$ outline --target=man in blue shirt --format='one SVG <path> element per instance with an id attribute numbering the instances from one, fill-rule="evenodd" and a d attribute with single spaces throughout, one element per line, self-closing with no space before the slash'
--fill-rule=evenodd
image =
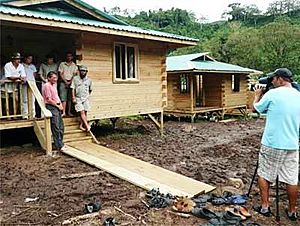
<path id="1" fill-rule="evenodd" d="M 278 175 L 279 181 L 287 183 L 287 191 L 289 199 L 289 207 L 286 211 L 289 219 L 294 221 L 297 220 L 296 208 L 297 204 L 298 181 L 299 147 L 300 108 L 300 92 L 293 88 L 291 84 L 292 80 L 292 72 L 286 68 L 280 68 L 267 75 L 275 87 L 263 95 L 263 91 L 262 87 L 256 87 L 253 108 L 259 113 L 266 113 L 266 124 L 261 143 L 261 147 L 259 155 L 258 176 L 258 184 L 260 189 L 261 201 L 261 206 L 254 207 L 254 210 L 266 216 L 271 216 L 269 204 L 269 191 L 270 183 L 274 183 Z"/>

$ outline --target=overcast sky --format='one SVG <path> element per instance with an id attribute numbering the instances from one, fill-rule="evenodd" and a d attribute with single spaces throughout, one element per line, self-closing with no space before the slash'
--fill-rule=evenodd
<path id="1" fill-rule="evenodd" d="M 150 9 L 158 9 L 160 8 L 165 9 L 169 9 L 173 7 L 183 9 L 194 12 L 197 18 L 205 17 L 208 18 L 209 22 L 220 20 L 223 12 L 227 9 L 228 4 L 235 2 L 239 2 L 243 5 L 256 4 L 260 10 L 265 11 L 270 3 L 275 1 L 273 0 L 98 0 L 83 0 L 90 4 L 99 9 L 103 10 L 103 7 L 110 9 L 116 6 L 120 7 L 122 10 L 127 9 L 131 9 L 136 11 L 140 11 L 144 10 L 147 11 Z"/>

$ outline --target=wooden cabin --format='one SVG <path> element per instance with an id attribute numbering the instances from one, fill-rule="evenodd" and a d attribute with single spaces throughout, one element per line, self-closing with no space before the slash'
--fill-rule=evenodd
<path id="1" fill-rule="evenodd" d="M 66 51 L 72 51 L 76 57 L 76 64 L 88 66 L 88 76 L 93 80 L 93 91 L 90 99 L 92 108 L 88 115 L 89 120 L 105 119 L 144 114 L 148 114 L 158 127 L 162 130 L 163 120 L 163 109 L 167 102 L 167 87 L 166 56 L 168 49 L 174 49 L 187 46 L 196 45 L 198 40 L 177 35 L 145 29 L 128 25 L 124 22 L 101 11 L 79 0 L 1 0 L 0 10 L 1 18 L 1 58 L 10 59 L 12 52 L 31 53 L 35 56 L 35 62 L 37 66 L 45 60 L 45 54 L 54 53 L 58 61 L 64 61 Z M 34 94 L 45 116 L 45 123 L 39 127 L 38 119 L 33 119 L 29 112 L 29 120 L 21 120 L 21 115 L 16 103 L 20 92 L 13 92 L 13 104 L 10 104 L 7 88 L 9 81 L 3 81 L 3 86 L 1 108 L 5 105 L 0 114 L 1 121 L 0 130 L 35 126 L 35 130 L 43 147 L 49 151 L 51 144 L 49 140 L 49 132 L 44 128 L 50 128 L 49 119 L 51 115 L 44 106 L 43 100 L 34 83 L 30 84 L 29 92 Z M 158 115 L 158 121 L 151 114 Z M 16 88 L 21 86 L 13 84 Z"/>
<path id="2" fill-rule="evenodd" d="M 247 109 L 249 86 L 248 75 L 254 71 L 254 70 L 238 66 L 217 61 L 208 55 L 208 53 L 199 53 L 195 54 L 167 57 L 167 92 L 168 98 L 167 105 L 164 110 L 165 114 L 179 116 L 188 116 L 193 121 L 197 115 L 205 115 L 217 119 L 223 119 L 225 114 L 237 112 L 245 115 Z"/>

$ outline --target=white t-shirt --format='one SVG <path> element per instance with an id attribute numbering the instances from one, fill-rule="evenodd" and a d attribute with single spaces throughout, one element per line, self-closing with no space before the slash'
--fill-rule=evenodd
<path id="1" fill-rule="evenodd" d="M 16 69 L 12 62 L 8 62 L 4 67 L 5 76 L 6 78 L 11 77 L 26 77 L 26 75 L 24 67 L 22 64 L 19 64 L 17 68 Z"/>
<path id="2" fill-rule="evenodd" d="M 26 79 L 30 81 L 35 81 L 35 78 L 34 73 L 37 72 L 37 71 L 36 67 L 32 64 L 28 65 L 24 63 L 25 64 L 23 64 L 26 75 Z"/>
<path id="3" fill-rule="evenodd" d="M 26 75 L 24 67 L 22 64 L 19 64 L 17 68 L 11 63 L 13 62 L 9 62 L 5 64 L 4 69 L 5 78 L 14 77 L 26 77 Z M 12 86 L 10 83 L 8 86 L 8 92 L 11 93 L 12 91 Z"/>

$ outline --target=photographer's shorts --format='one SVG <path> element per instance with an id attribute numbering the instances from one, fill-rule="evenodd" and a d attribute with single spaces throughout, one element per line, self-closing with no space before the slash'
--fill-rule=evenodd
<path id="1" fill-rule="evenodd" d="M 299 160 L 299 150 L 289 150 L 275 149 L 262 145 L 260 151 L 259 156 L 259 160 L 258 175 L 270 182 L 275 183 L 277 175 L 279 177 L 279 181 L 291 185 L 298 185 L 298 180 L 299 166 L 298 168 Z"/>
<path id="2" fill-rule="evenodd" d="M 87 99 L 84 101 L 77 100 L 77 104 L 76 102 L 75 107 L 76 112 L 87 111 L 91 110 L 90 109 L 90 104 L 88 99 Z"/>

